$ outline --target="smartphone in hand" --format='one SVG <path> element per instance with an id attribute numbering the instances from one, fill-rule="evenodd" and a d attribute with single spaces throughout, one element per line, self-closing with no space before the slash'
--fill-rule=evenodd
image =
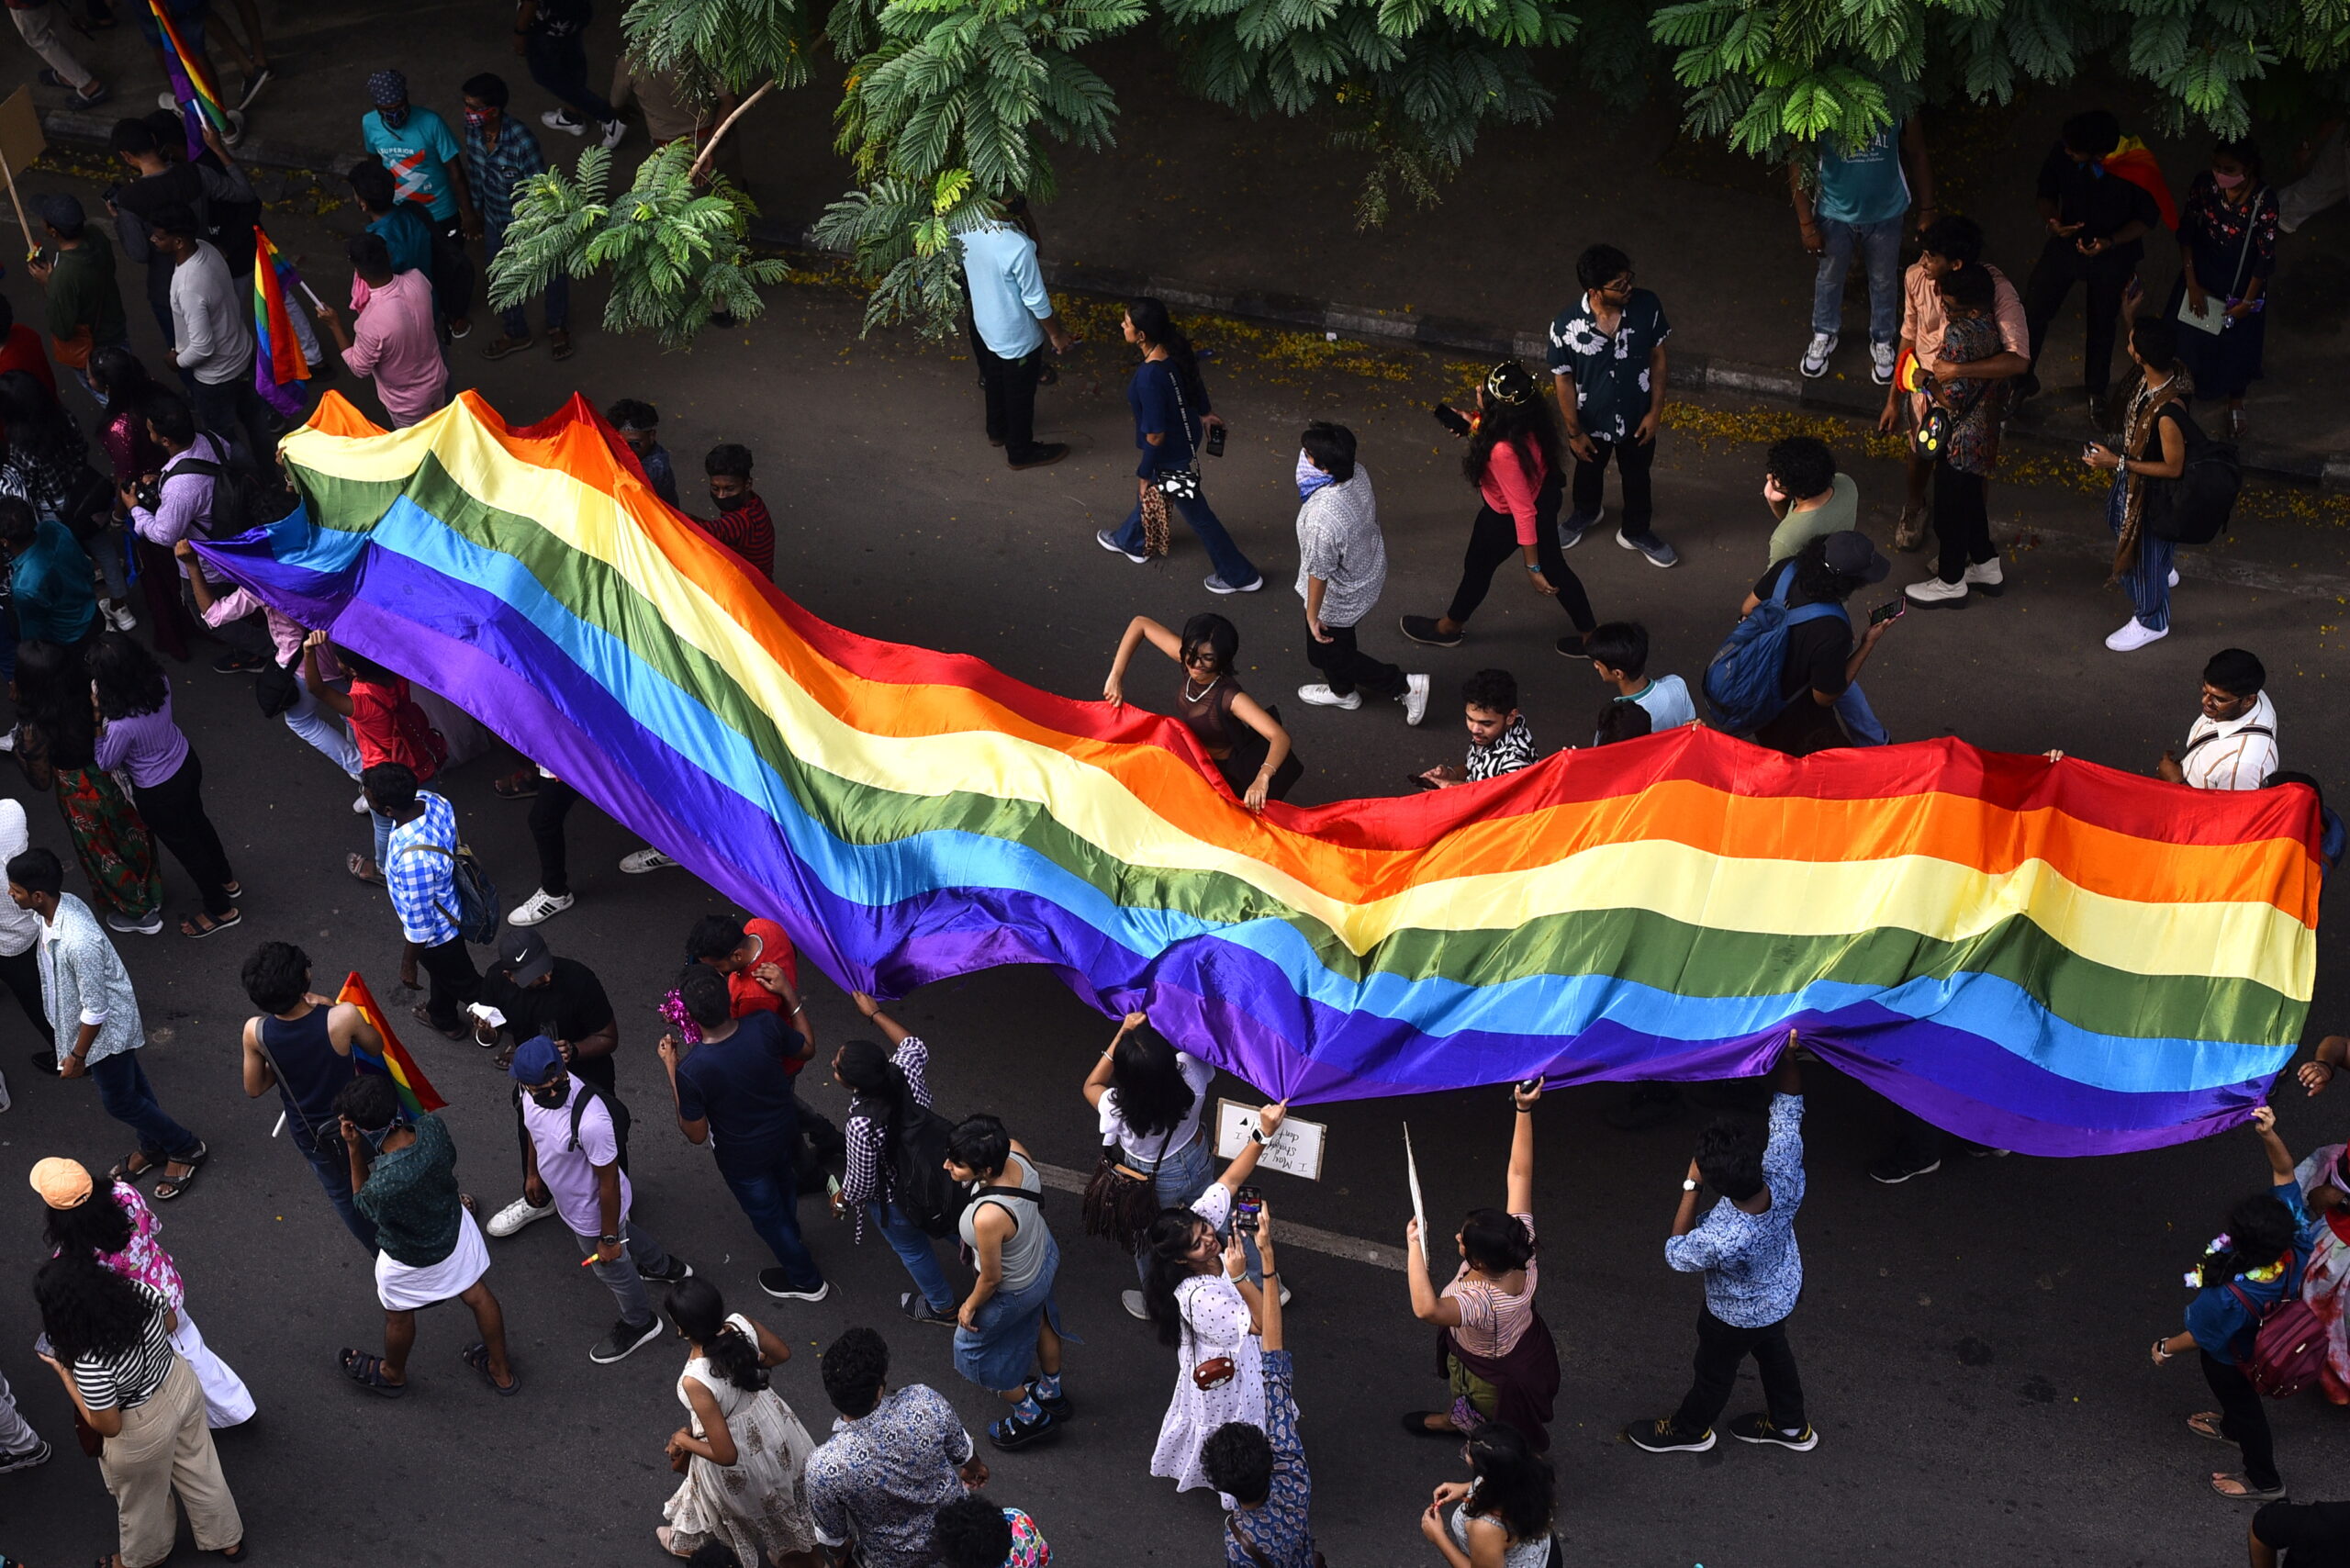
<path id="1" fill-rule="evenodd" d="M 1870 614 L 1869 626 L 1874 627 L 1894 621 L 1906 613 L 1908 598 L 1904 595 L 1875 608 Z"/>
<path id="2" fill-rule="evenodd" d="M 1456 435 L 1465 437 L 1471 434 L 1473 428 L 1469 419 L 1449 405 L 1438 404 L 1432 408 L 1431 413 L 1438 422 Z"/>
<path id="3" fill-rule="evenodd" d="M 1263 1206 L 1261 1193 L 1255 1186 L 1242 1185 L 1235 1193 L 1233 1212 L 1233 1226 L 1236 1230 L 1247 1234 L 1257 1233 Z"/>

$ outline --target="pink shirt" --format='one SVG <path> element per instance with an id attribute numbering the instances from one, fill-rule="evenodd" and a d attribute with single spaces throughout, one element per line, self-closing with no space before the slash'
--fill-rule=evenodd
<path id="1" fill-rule="evenodd" d="M 1921 361 L 1930 361 L 1940 354 L 1947 323 L 1937 286 L 1920 263 L 1911 264 L 1904 274 L 1905 312 L 1901 332 Z M 2028 357 L 2031 352 L 2027 316 L 2015 287 L 1998 268 L 1983 263 L 1995 286 L 1994 316 L 2005 351 Z"/>
<path id="2" fill-rule="evenodd" d="M 431 284 L 420 270 L 398 274 L 384 285 L 370 289 L 353 324 L 353 345 L 343 353 L 344 363 L 356 374 L 372 377 L 395 428 L 413 425 L 441 407 L 448 373 L 437 341 Z"/>
<path id="3" fill-rule="evenodd" d="M 1547 465 L 1538 447 L 1534 453 L 1530 475 L 1514 444 L 1500 442 L 1492 449 L 1479 491 L 1486 506 L 1513 517 L 1519 545 L 1531 545 L 1537 542 L 1536 498 L 1547 477 Z"/>

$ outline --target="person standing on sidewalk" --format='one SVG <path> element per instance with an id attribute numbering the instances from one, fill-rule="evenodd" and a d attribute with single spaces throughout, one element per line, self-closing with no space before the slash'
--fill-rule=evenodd
<path id="1" fill-rule="evenodd" d="M 1295 476 L 1302 500 L 1296 522 L 1301 561 L 1295 589 L 1304 603 L 1308 660 L 1326 679 L 1299 688 L 1300 698 L 1308 703 L 1353 711 L 1361 707 L 1362 691 L 1404 702 L 1407 724 L 1417 725 L 1425 715 L 1430 681 L 1426 674 L 1411 675 L 1360 652 L 1356 631 L 1380 598 L 1387 570 L 1371 475 L 1356 462 L 1357 442 L 1351 431 L 1343 426 L 1317 421 L 1304 431 Z"/>
<path id="2" fill-rule="evenodd" d="M 645 1284 L 676 1284 L 692 1277 L 693 1270 L 631 1218 L 632 1186 L 621 1166 L 614 1101 L 567 1072 L 563 1053 L 552 1039 L 539 1034 L 517 1047 L 508 1071 L 518 1087 L 518 1112 L 522 1127 L 523 1195 L 536 1206 L 554 1205 L 592 1264 L 587 1265 L 611 1293 L 621 1314 L 611 1329 L 588 1352 L 592 1362 L 613 1364 L 658 1336 L 661 1328 Z"/>
<path id="3" fill-rule="evenodd" d="M 860 1014 L 881 1031 L 894 1048 L 887 1058 L 871 1040 L 845 1041 L 833 1058 L 834 1078 L 853 1096 L 844 1131 L 846 1150 L 845 1172 L 840 1191 L 832 1198 L 834 1213 L 853 1219 L 856 1241 L 861 1243 L 868 1218 L 877 1226 L 906 1269 L 917 1289 L 900 1294 L 900 1308 L 917 1322 L 948 1326 L 957 1323 L 955 1296 L 929 1235 L 897 1204 L 890 1133 L 933 1105 L 926 1076 L 928 1046 L 883 1012 L 871 995 L 858 991 L 852 997 Z"/>
<path id="4" fill-rule="evenodd" d="M 459 247 L 468 234 L 480 233 L 482 225 L 464 167 L 462 146 L 437 111 L 410 105 L 404 73 L 388 68 L 368 76 L 365 91 L 375 108 L 362 118 L 363 142 L 393 176 L 397 199 L 423 205 L 439 237 Z"/>
<path id="5" fill-rule="evenodd" d="M 2122 435 L 2118 448 L 2095 440 L 2086 445 L 2081 460 L 2087 466 L 2113 475 L 2106 508 L 2107 522 L 2118 541 L 2109 580 L 2123 587 L 2132 599 L 2133 617 L 2104 640 L 2108 649 L 2126 654 L 2167 636 L 2177 544 L 2145 529 L 2145 509 L 2157 483 L 2175 480 L 2184 473 L 2188 455 L 2188 402 L 2198 388 L 2178 355 L 2178 327 L 2165 318 L 2142 317 L 2132 324 L 2127 347 L 2138 375 L 2124 410 Z"/>
<path id="6" fill-rule="evenodd" d="M 815 1303 L 826 1298 L 829 1287 L 800 1233 L 795 1158 L 800 1130 L 791 1063 L 806 1061 L 813 1050 L 812 1033 L 796 1032 L 783 1021 L 787 1017 L 803 1032 L 811 1028 L 796 995 L 787 1014 L 761 1012 L 733 1018 L 724 977 L 703 965 L 690 965 L 679 980 L 679 1000 L 703 1038 L 687 1053 L 675 1036 L 664 1036 L 657 1050 L 670 1082 L 677 1126 L 689 1143 L 712 1146 L 721 1176 L 777 1262 L 758 1272 L 759 1286 L 773 1299 Z"/>
<path id="7" fill-rule="evenodd" d="M 2243 406 L 2251 381 L 2262 378 L 2266 314 L 2264 296 L 2275 270 L 2279 200 L 2266 182 L 2260 151 L 2248 138 L 2219 142 L 2208 168 L 2193 177 L 2177 231 L 2181 270 L 2169 299 L 2165 318 L 2187 323 L 2181 306 L 2219 328 L 2215 331 L 2191 324 L 2178 336 L 2182 360 L 2194 377 L 2199 397 L 2226 404 L 2224 439 L 2241 441 L 2246 431 Z"/>
<path id="8" fill-rule="evenodd" d="M 25 43 L 47 63 L 37 78 L 46 86 L 70 89 L 73 95 L 72 107 L 85 109 L 95 107 L 111 97 L 111 90 L 65 47 L 56 35 L 57 8 L 48 0 L 34 0 L 30 3 L 10 0 L 7 8 L 13 23 Z"/>
<path id="9" fill-rule="evenodd" d="M 1618 469 L 1624 511 L 1615 537 L 1621 547 L 1639 552 L 1653 566 L 1669 567 L 1678 563 L 1678 553 L 1653 532 L 1651 476 L 1669 375 L 1665 342 L 1672 330 L 1656 295 L 1635 287 L 1631 259 L 1612 245 L 1591 246 L 1577 261 L 1577 277 L 1584 291 L 1578 302 L 1556 317 L 1550 330 L 1549 363 L 1556 382 L 1566 443 L 1576 459 L 1572 486 L 1573 512 L 1560 526 L 1561 545 L 1569 549 L 1603 519 L 1604 470 L 1612 456 Z"/>
<path id="10" fill-rule="evenodd" d="M 2036 201 L 2048 235 L 2024 288 L 2032 365 L 2020 388 L 2029 397 L 2042 390 L 2037 370 L 2049 328 L 2076 283 L 2085 285 L 2083 382 L 2092 428 L 2104 429 L 2113 347 L 2125 289 L 2143 257 L 2143 236 L 2161 225 L 2161 214 L 2153 195 L 2134 182 L 2109 174 L 2103 164 L 2122 140 L 2119 122 L 2111 112 L 2098 108 L 2067 118 L 2039 174 Z"/>
<path id="11" fill-rule="evenodd" d="M 483 238 L 485 276 L 491 274 L 511 220 L 517 186 L 525 179 L 546 172 L 548 165 L 535 136 L 508 116 L 509 86 L 497 75 L 484 73 L 468 79 L 463 86 L 464 117 L 464 162 L 479 209 L 474 230 Z M 551 356 L 557 361 L 568 359 L 575 350 L 567 330 L 570 277 L 559 271 L 547 282 L 543 304 Z M 481 348 L 485 358 L 495 361 L 532 346 L 526 302 L 518 302 L 501 312 L 502 333 Z"/>
<path id="12" fill-rule="evenodd" d="M 146 1041 L 128 970 L 82 900 L 62 892 L 62 866 L 52 852 L 37 846 L 15 857 L 6 867 L 9 898 L 20 908 L 37 913 L 42 924 L 38 950 L 45 1008 L 56 1046 L 61 1077 L 92 1079 L 106 1113 L 135 1131 L 140 1147 L 108 1170 L 109 1179 L 134 1182 L 161 1166 L 162 1177 L 153 1190 L 158 1202 L 183 1196 L 209 1154 L 207 1143 L 174 1121 L 161 1108 L 136 1054 Z"/>
<path id="13" fill-rule="evenodd" d="M 1218 595 L 1257 591 L 1264 581 L 1204 499 L 1197 455 L 1208 431 L 1223 430 L 1225 421 L 1214 414 L 1191 342 L 1174 325 L 1164 303 L 1151 297 L 1130 300 L 1121 327 L 1126 342 L 1141 349 L 1144 358 L 1128 383 L 1127 397 L 1134 418 L 1138 501 L 1120 529 L 1097 532 L 1097 544 L 1138 565 L 1167 549 L 1168 510 L 1179 512 L 1204 544 L 1214 569 L 1203 586 Z"/>
<path id="14" fill-rule="evenodd" d="M 1964 608 L 1975 591 L 1998 598 L 2004 588 L 2000 555 L 1990 536 L 1986 495 L 1987 479 L 1997 468 L 2000 435 L 2005 422 L 2006 383 L 1976 377 L 1930 383 L 1930 401 L 1947 417 L 1945 432 L 1933 460 L 1933 512 L 1940 550 L 1936 575 L 1905 587 L 1906 601 L 1917 608 Z M 1946 274 L 1937 284 L 1946 319 L 1942 360 L 1958 366 L 2001 357 L 1994 285 L 1983 269 L 1963 269 Z"/>
<path id="15" fill-rule="evenodd" d="M 365 297 L 349 328 L 334 307 L 321 300 L 313 308 L 348 367 L 357 375 L 372 378 L 392 429 L 407 428 L 442 409 L 447 398 L 448 368 L 439 345 L 434 300 L 429 275 L 420 269 L 396 273 L 385 240 L 371 231 L 350 239 L 345 249 Z"/>
<path id="16" fill-rule="evenodd" d="M 1064 354 L 1076 340 L 1061 326 L 1038 267 L 1036 241 L 1015 220 L 1025 203 L 1015 197 L 1006 218 L 984 223 L 956 236 L 972 317 L 972 342 L 985 394 L 987 436 L 991 444 L 1003 448 L 1009 465 L 1015 470 L 1051 465 L 1069 455 L 1068 444 L 1036 442 L 1034 434 L 1035 400 L 1048 343 L 1053 354 Z"/>
<path id="17" fill-rule="evenodd" d="M 1868 279 L 1872 380 L 1878 386 L 1891 385 L 1897 356 L 1903 219 L 1914 203 L 1920 229 L 1938 215 L 1921 121 L 1914 116 L 1897 125 L 1887 125 L 1849 153 L 1834 139 L 1821 140 L 1789 163 L 1789 183 L 1802 244 L 1818 261 L 1811 310 L 1812 338 L 1798 367 L 1806 378 L 1824 377 L 1839 342 L 1846 281 L 1856 249 L 1861 254 Z"/>
<path id="18" fill-rule="evenodd" d="M 533 83 L 561 99 L 565 106 L 542 113 L 541 122 L 547 127 L 577 137 L 586 136 L 592 121 L 606 150 L 618 146 L 627 129 L 611 104 L 597 94 L 589 84 L 583 36 L 593 17 L 592 0 L 520 0 L 514 27 L 514 52 L 524 59 Z"/>
<path id="19" fill-rule="evenodd" d="M 89 230 L 82 203 L 70 194 L 55 193 L 36 198 L 32 204 L 56 252 L 53 260 L 30 260 L 27 270 L 45 289 L 45 319 L 52 355 L 70 369 L 95 401 L 99 398 L 87 372 L 92 354 L 99 349 L 127 343 L 127 317 L 117 278 L 114 248 L 102 232 Z"/>
<path id="20" fill-rule="evenodd" d="M 340 1141 L 336 1097 L 358 1075 L 353 1048 L 381 1055 L 382 1036 L 354 1004 L 338 1002 L 312 991 L 312 965 L 307 953 L 290 943 L 265 941 L 244 964 L 241 976 L 249 999 L 262 1012 L 246 1022 L 242 1034 L 242 1087 L 251 1099 L 277 1089 L 290 1136 L 344 1225 L 372 1257 L 377 1247 L 375 1226 L 353 1207 L 348 1155 Z"/>
<path id="21" fill-rule="evenodd" d="M 1623 1428 L 1624 1439 L 1649 1453 L 1706 1451 L 1716 1446 L 1715 1423 L 1734 1390 L 1739 1368 L 1750 1354 L 1756 1360 L 1767 1410 L 1733 1419 L 1729 1434 L 1742 1441 L 1809 1452 L 1818 1439 L 1807 1418 L 1799 1376 L 1785 1327 L 1803 1289 L 1802 1262 L 1793 1226 L 1807 1190 L 1800 1128 L 1803 1105 L 1796 1034 L 1790 1030 L 1780 1058 L 1769 1114 L 1769 1140 L 1758 1151 L 1753 1127 L 1742 1122 L 1718 1121 L 1705 1130 L 1682 1184 L 1683 1197 L 1664 1251 L 1674 1271 L 1705 1275 L 1695 1382 L 1672 1417 L 1635 1423 Z M 1720 1198 L 1701 1222 L 1696 1215 L 1700 1186 L 1712 1186 Z"/>

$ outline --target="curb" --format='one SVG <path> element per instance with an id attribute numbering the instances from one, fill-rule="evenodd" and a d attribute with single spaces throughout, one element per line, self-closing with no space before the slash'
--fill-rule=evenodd
<path id="1" fill-rule="evenodd" d="M 1178 280 L 1080 263 L 1045 262 L 1041 269 L 1048 285 L 1073 292 L 1116 297 L 1154 296 L 1176 306 L 1260 322 L 1408 347 L 1494 358 L 1543 359 L 1548 348 L 1544 337 L 1455 319 L 1391 312 L 1268 291 L 1222 292 Z M 1680 388 L 1767 399 L 1818 413 L 1875 419 L 1883 400 L 1874 386 L 1849 390 L 1833 384 L 1808 382 L 1792 370 L 1730 359 L 1699 351 L 1676 348 L 1672 357 L 1670 384 Z M 2350 492 L 2350 451 L 2327 452 L 2254 441 L 2243 445 L 2241 462 L 2245 475 L 2332 493 Z M 341 155 L 280 145 L 259 136 L 248 138 L 236 151 L 241 162 L 334 184 L 365 151 L 356 147 Z M 42 112 L 43 127 L 52 139 L 104 148 L 111 131 L 114 118 L 66 108 Z M 816 244 L 807 225 L 762 220 L 750 225 L 750 238 L 762 246 L 838 260 L 846 253 Z M 2020 422 L 2009 425 L 2006 439 L 2054 451 L 2076 451 L 2073 438 L 2046 434 Z"/>

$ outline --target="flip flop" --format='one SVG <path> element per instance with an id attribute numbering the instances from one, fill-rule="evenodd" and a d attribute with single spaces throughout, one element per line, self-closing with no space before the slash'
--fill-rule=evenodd
<path id="1" fill-rule="evenodd" d="M 520 1392 L 519 1373 L 509 1368 L 509 1383 L 502 1385 L 497 1383 L 491 1371 L 487 1342 L 476 1341 L 461 1351 L 461 1358 L 467 1366 L 471 1367 L 494 1392 L 502 1396 L 511 1396 Z"/>
<path id="2" fill-rule="evenodd" d="M 200 1142 L 197 1152 L 183 1159 L 170 1159 L 165 1162 L 165 1173 L 150 1191 L 152 1198 L 159 1203 L 172 1201 L 185 1194 L 195 1182 L 209 1157 L 208 1145 Z M 176 1179 L 168 1174 L 169 1164 L 184 1164 L 189 1167 L 187 1174 Z"/>
<path id="3" fill-rule="evenodd" d="M 2187 1418 L 2187 1428 L 2196 1435 L 2221 1443 L 2232 1443 L 2219 1428 L 2223 1415 L 2220 1412 L 2199 1412 Z"/>
<path id="4" fill-rule="evenodd" d="M 520 800 L 535 797 L 539 791 L 539 777 L 534 767 L 517 770 L 493 782 L 493 790 L 499 797 L 509 800 Z"/>
<path id="5" fill-rule="evenodd" d="M 384 1376 L 384 1362 L 381 1357 L 345 1348 L 340 1351 L 340 1364 L 345 1376 L 372 1394 L 386 1398 L 401 1397 L 408 1391 L 406 1383 L 391 1383 Z"/>
<path id="6" fill-rule="evenodd" d="M 461 1040 L 466 1037 L 466 1031 L 460 1027 L 445 1027 L 438 1024 L 431 1016 L 427 1002 L 418 1002 L 411 1007 L 411 1014 L 417 1021 L 450 1040 Z"/>
<path id="7" fill-rule="evenodd" d="M 368 869 L 371 864 L 368 858 L 352 851 L 346 857 L 346 870 L 353 879 L 369 885 L 380 887 L 385 886 L 386 882 L 380 869 Z"/>
<path id="8" fill-rule="evenodd" d="M 2281 1500 L 2287 1495 L 2283 1484 L 2271 1488 L 2255 1488 L 2242 1473 L 2215 1473 L 2210 1482 L 2211 1488 L 2218 1495 L 2232 1501 L 2264 1503 Z M 2226 1488 L 2229 1483 L 2241 1489 L 2231 1491 Z"/>

